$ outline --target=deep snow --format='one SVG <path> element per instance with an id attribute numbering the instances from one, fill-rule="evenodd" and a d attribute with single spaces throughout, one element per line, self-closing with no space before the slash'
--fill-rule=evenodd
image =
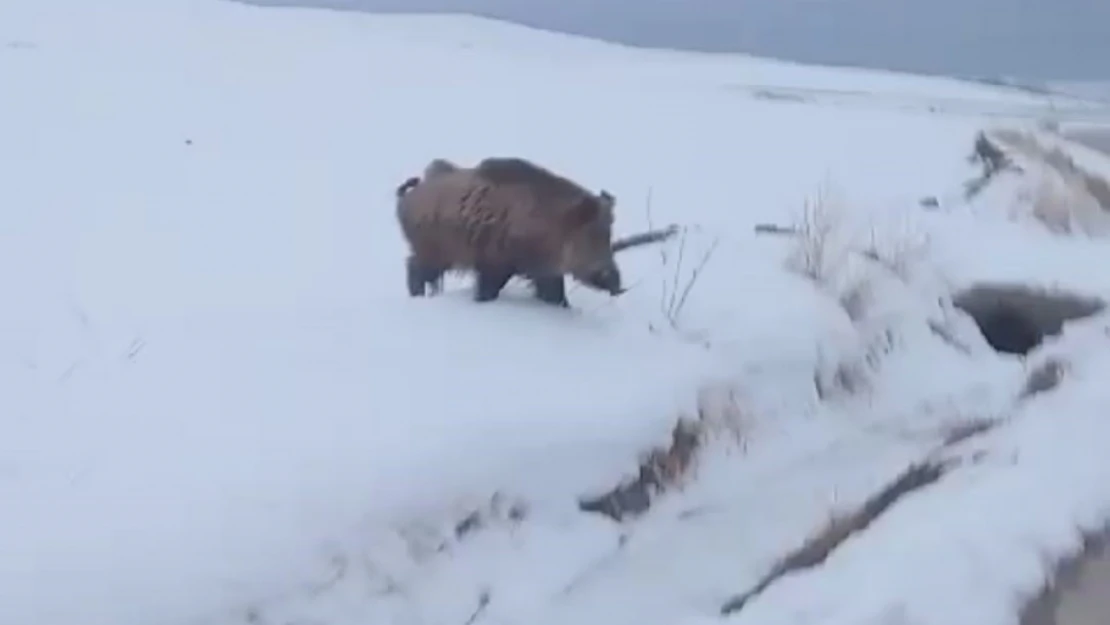
<path id="1" fill-rule="evenodd" d="M 1046 574 L 1037 554 L 1061 552 L 1080 525 L 1105 521 L 1109 499 L 1099 417 L 1102 326 L 1054 346 L 1081 371 L 1055 396 L 1012 407 L 1026 376 L 1022 361 L 992 354 L 969 320 L 944 303 L 950 290 L 981 279 L 1010 278 L 1110 294 L 1105 242 L 1050 235 L 1025 215 L 1004 211 L 1026 182 L 1007 178 L 968 206 L 954 199 L 974 168 L 964 160 L 985 118 L 1026 118 L 1050 106 L 1032 95 L 953 81 L 624 48 L 461 17 L 388 17 L 250 7 L 211 0 L 38 1 L 0 5 L 0 287 L 0 502 L 0 623 L 107 625 L 258 622 L 464 623 L 486 593 L 481 619 L 510 623 L 674 624 L 710 616 L 836 511 L 856 505 L 961 422 L 1021 415 L 994 448 L 1021 452 L 1017 467 L 989 464 L 895 512 L 816 572 L 771 588 L 738 622 L 877 624 L 900 608 L 914 624 L 1003 623 Z M 404 295 L 403 244 L 393 218 L 392 189 L 434 156 L 468 162 L 493 154 L 521 154 L 617 196 L 620 233 L 676 221 L 688 228 L 684 241 L 621 255 L 632 291 L 616 300 L 574 287 L 571 312 L 543 308 L 515 285 L 495 304 L 470 303 L 468 281 L 455 280 L 443 297 L 413 300 Z M 664 442 L 677 417 L 700 410 L 717 427 L 687 488 L 659 500 L 645 518 L 622 526 L 576 510 L 576 497 L 602 492 L 633 472 L 640 454 Z M 840 234 L 865 242 L 872 226 L 883 255 L 910 258 L 904 278 L 855 259 L 831 269 L 821 288 L 783 268 L 792 240 L 752 234 L 758 222 L 788 223 L 822 189 Z M 494 524 L 437 552 L 442 536 L 496 493 L 526 510 L 523 522 Z M 714 241 L 718 242 L 681 311 L 666 304 Z M 1087 103 L 1054 101 L 1054 116 L 1088 119 L 1105 114 Z M 815 383 L 836 389 L 837 369 L 857 372 L 864 387 L 817 397 Z M 838 299 L 863 283 L 872 302 L 852 320 Z M 962 350 L 940 340 L 928 324 L 958 336 Z M 918 255 L 900 249 L 926 234 L 929 245 Z M 923 211 L 918 200 L 942 197 L 941 211 Z"/>

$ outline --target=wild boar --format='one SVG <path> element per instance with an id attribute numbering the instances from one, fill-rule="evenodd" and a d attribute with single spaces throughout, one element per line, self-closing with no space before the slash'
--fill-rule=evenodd
<path id="1" fill-rule="evenodd" d="M 616 296 L 623 292 L 620 270 L 615 263 L 612 238 L 615 198 L 605 190 L 595 194 L 575 183 L 523 158 L 486 158 L 472 168 L 459 167 L 443 159 L 435 159 L 425 167 L 424 179 L 410 178 L 396 189 L 398 222 L 411 250 L 406 264 L 409 295 L 424 296 L 428 285 L 440 285 L 444 273 L 449 270 L 472 271 L 477 275 L 474 300 L 482 303 L 496 299 L 510 278 L 517 274 L 532 281 L 536 298 L 553 305 L 568 307 L 563 276 L 568 273 L 581 283 Z"/>

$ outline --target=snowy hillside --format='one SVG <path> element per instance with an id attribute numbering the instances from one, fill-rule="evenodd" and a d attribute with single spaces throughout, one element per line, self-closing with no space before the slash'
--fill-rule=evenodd
<path id="1" fill-rule="evenodd" d="M 217 0 L 38 0 L 0 5 L 0 418 L 0 622 L 60 625 L 230 625 L 234 623 L 677 625 L 711 620 L 835 515 L 851 513 L 915 462 L 938 452 L 964 461 L 931 487 L 907 496 L 813 570 L 777 581 L 726 619 L 737 624 L 1002 625 L 1042 584 L 1050 563 L 1110 515 L 1110 465 L 1105 464 L 1106 318 L 1077 322 L 1026 360 L 994 351 L 951 295 L 986 279 L 1065 286 L 1089 297 L 1110 297 L 1103 215 L 1096 205 L 1052 200 L 1077 195 L 1075 176 L 1045 163 L 1044 152 L 1062 145 L 1096 178 L 1110 171 L 1110 160 L 1052 135 L 1003 134 L 999 141 L 1020 165 L 965 202 L 963 184 L 980 170 L 967 160 L 979 130 L 1030 125 L 1050 106 L 1033 95 L 952 81 L 625 48 L 462 17 L 386 17 L 250 7 Z M 404 285 L 405 245 L 394 218 L 393 190 L 436 156 L 468 164 L 489 155 L 522 155 L 616 197 L 619 235 L 677 222 L 679 238 L 618 257 L 631 291 L 615 299 L 571 285 L 569 311 L 540 306 L 515 282 L 496 303 L 472 303 L 468 278 L 454 278 L 439 298 L 410 299 Z M 646 453 L 667 448 L 682 418 L 697 444 L 655 459 L 670 468 L 646 512 L 616 521 L 579 505 L 635 478 Z M 1051 356 L 1068 365 L 1057 391 L 1022 400 L 1027 378 Z M 1056 119 L 1110 119 L 1092 104 L 1054 99 Z M 797 228 L 794 235 L 759 234 L 760 224 Z M 937 450 L 972 429 L 983 435 Z"/>
<path id="2" fill-rule="evenodd" d="M 1077 82 L 1068 82 L 1050 83 L 1049 87 L 1056 92 L 1084 98 L 1106 102 L 1110 99 L 1110 81 L 1079 81 Z"/>

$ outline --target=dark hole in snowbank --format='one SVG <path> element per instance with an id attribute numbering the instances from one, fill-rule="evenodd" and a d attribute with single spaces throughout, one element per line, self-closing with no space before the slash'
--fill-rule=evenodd
<path id="1" fill-rule="evenodd" d="M 1039 345 L 1046 337 L 1058 335 L 1066 322 L 1094 315 L 1102 311 L 1107 304 L 1099 299 L 1056 291 L 1050 291 L 1023 285 L 978 285 L 954 295 L 953 303 L 972 317 L 980 329 L 986 341 L 998 352 L 1024 355 Z"/>

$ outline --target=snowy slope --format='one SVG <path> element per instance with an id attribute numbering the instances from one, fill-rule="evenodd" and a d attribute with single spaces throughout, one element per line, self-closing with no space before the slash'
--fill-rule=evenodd
<path id="1" fill-rule="evenodd" d="M 966 418 L 1005 415 L 1026 376 L 1021 362 L 991 353 L 968 319 L 942 303 L 952 286 L 1030 267 L 1040 282 L 1068 272 L 1074 287 L 1110 294 L 1110 278 L 1081 268 L 1106 257 L 1104 244 L 1067 241 L 990 212 L 1012 192 L 1002 189 L 969 207 L 924 214 L 918 198 L 950 195 L 973 170 L 964 160 L 983 115 L 1026 117 L 1049 106 L 1030 95 L 951 81 L 629 49 L 459 17 L 362 16 L 321 11 L 261 9 L 213 0 L 40 0 L 0 5 L 0 258 L 0 501 L 0 623 L 103 625 L 267 622 L 462 623 L 489 596 L 481 617 L 515 623 L 673 623 L 710 614 L 840 508 L 857 505 Z M 618 300 L 571 289 L 572 312 L 544 309 L 516 284 L 496 303 L 474 305 L 467 280 L 454 280 L 443 297 L 415 301 L 404 295 L 404 245 L 393 218 L 392 189 L 436 155 L 467 163 L 494 153 L 527 156 L 618 197 L 618 232 L 673 222 L 689 227 L 685 239 L 620 257 L 632 290 Z M 845 231 L 866 233 L 874 220 L 930 237 L 930 252 L 901 280 L 864 266 L 836 273 L 822 289 L 783 268 L 792 242 L 753 234 L 756 223 L 786 223 L 821 188 L 832 188 Z M 634 471 L 643 452 L 666 441 L 676 419 L 699 412 L 719 426 L 686 489 L 660 501 L 643 520 L 621 524 L 577 510 L 576 498 L 608 490 Z M 528 512 L 437 550 L 444 534 L 497 494 Z M 1097 441 L 1100 425 L 1079 410 L 1062 430 L 1029 433 L 1034 442 Z M 837 371 L 862 367 L 879 350 L 864 391 L 818 396 L 814 384 L 837 387 Z M 875 305 L 853 320 L 837 297 L 862 280 L 876 290 Z M 1058 471 L 1071 478 L 1103 470 L 1091 444 Z M 1055 492 L 1059 506 L 1085 501 L 1089 520 L 1110 492 Z M 1038 552 L 1074 520 L 1063 508 L 1028 549 Z M 802 623 L 769 593 L 759 607 L 768 622 Z M 954 350 L 929 332 L 929 321 L 952 327 L 969 350 Z M 667 303 L 712 248 L 681 311 Z M 910 567 L 966 548 L 960 545 L 902 554 Z M 877 603 L 923 600 L 894 583 Z M 1012 608 L 1012 586 L 998 585 L 988 604 Z M 805 94 L 803 100 L 766 98 L 766 87 Z M 1076 116 L 1103 115 L 1077 101 Z M 845 565 L 844 577 L 874 575 Z M 949 116 L 937 102 L 963 105 Z"/>
<path id="2" fill-rule="evenodd" d="M 1078 81 L 1076 82 L 1054 82 L 1049 84 L 1049 88 L 1056 92 L 1105 102 L 1110 98 L 1110 82 L 1104 81 Z"/>

